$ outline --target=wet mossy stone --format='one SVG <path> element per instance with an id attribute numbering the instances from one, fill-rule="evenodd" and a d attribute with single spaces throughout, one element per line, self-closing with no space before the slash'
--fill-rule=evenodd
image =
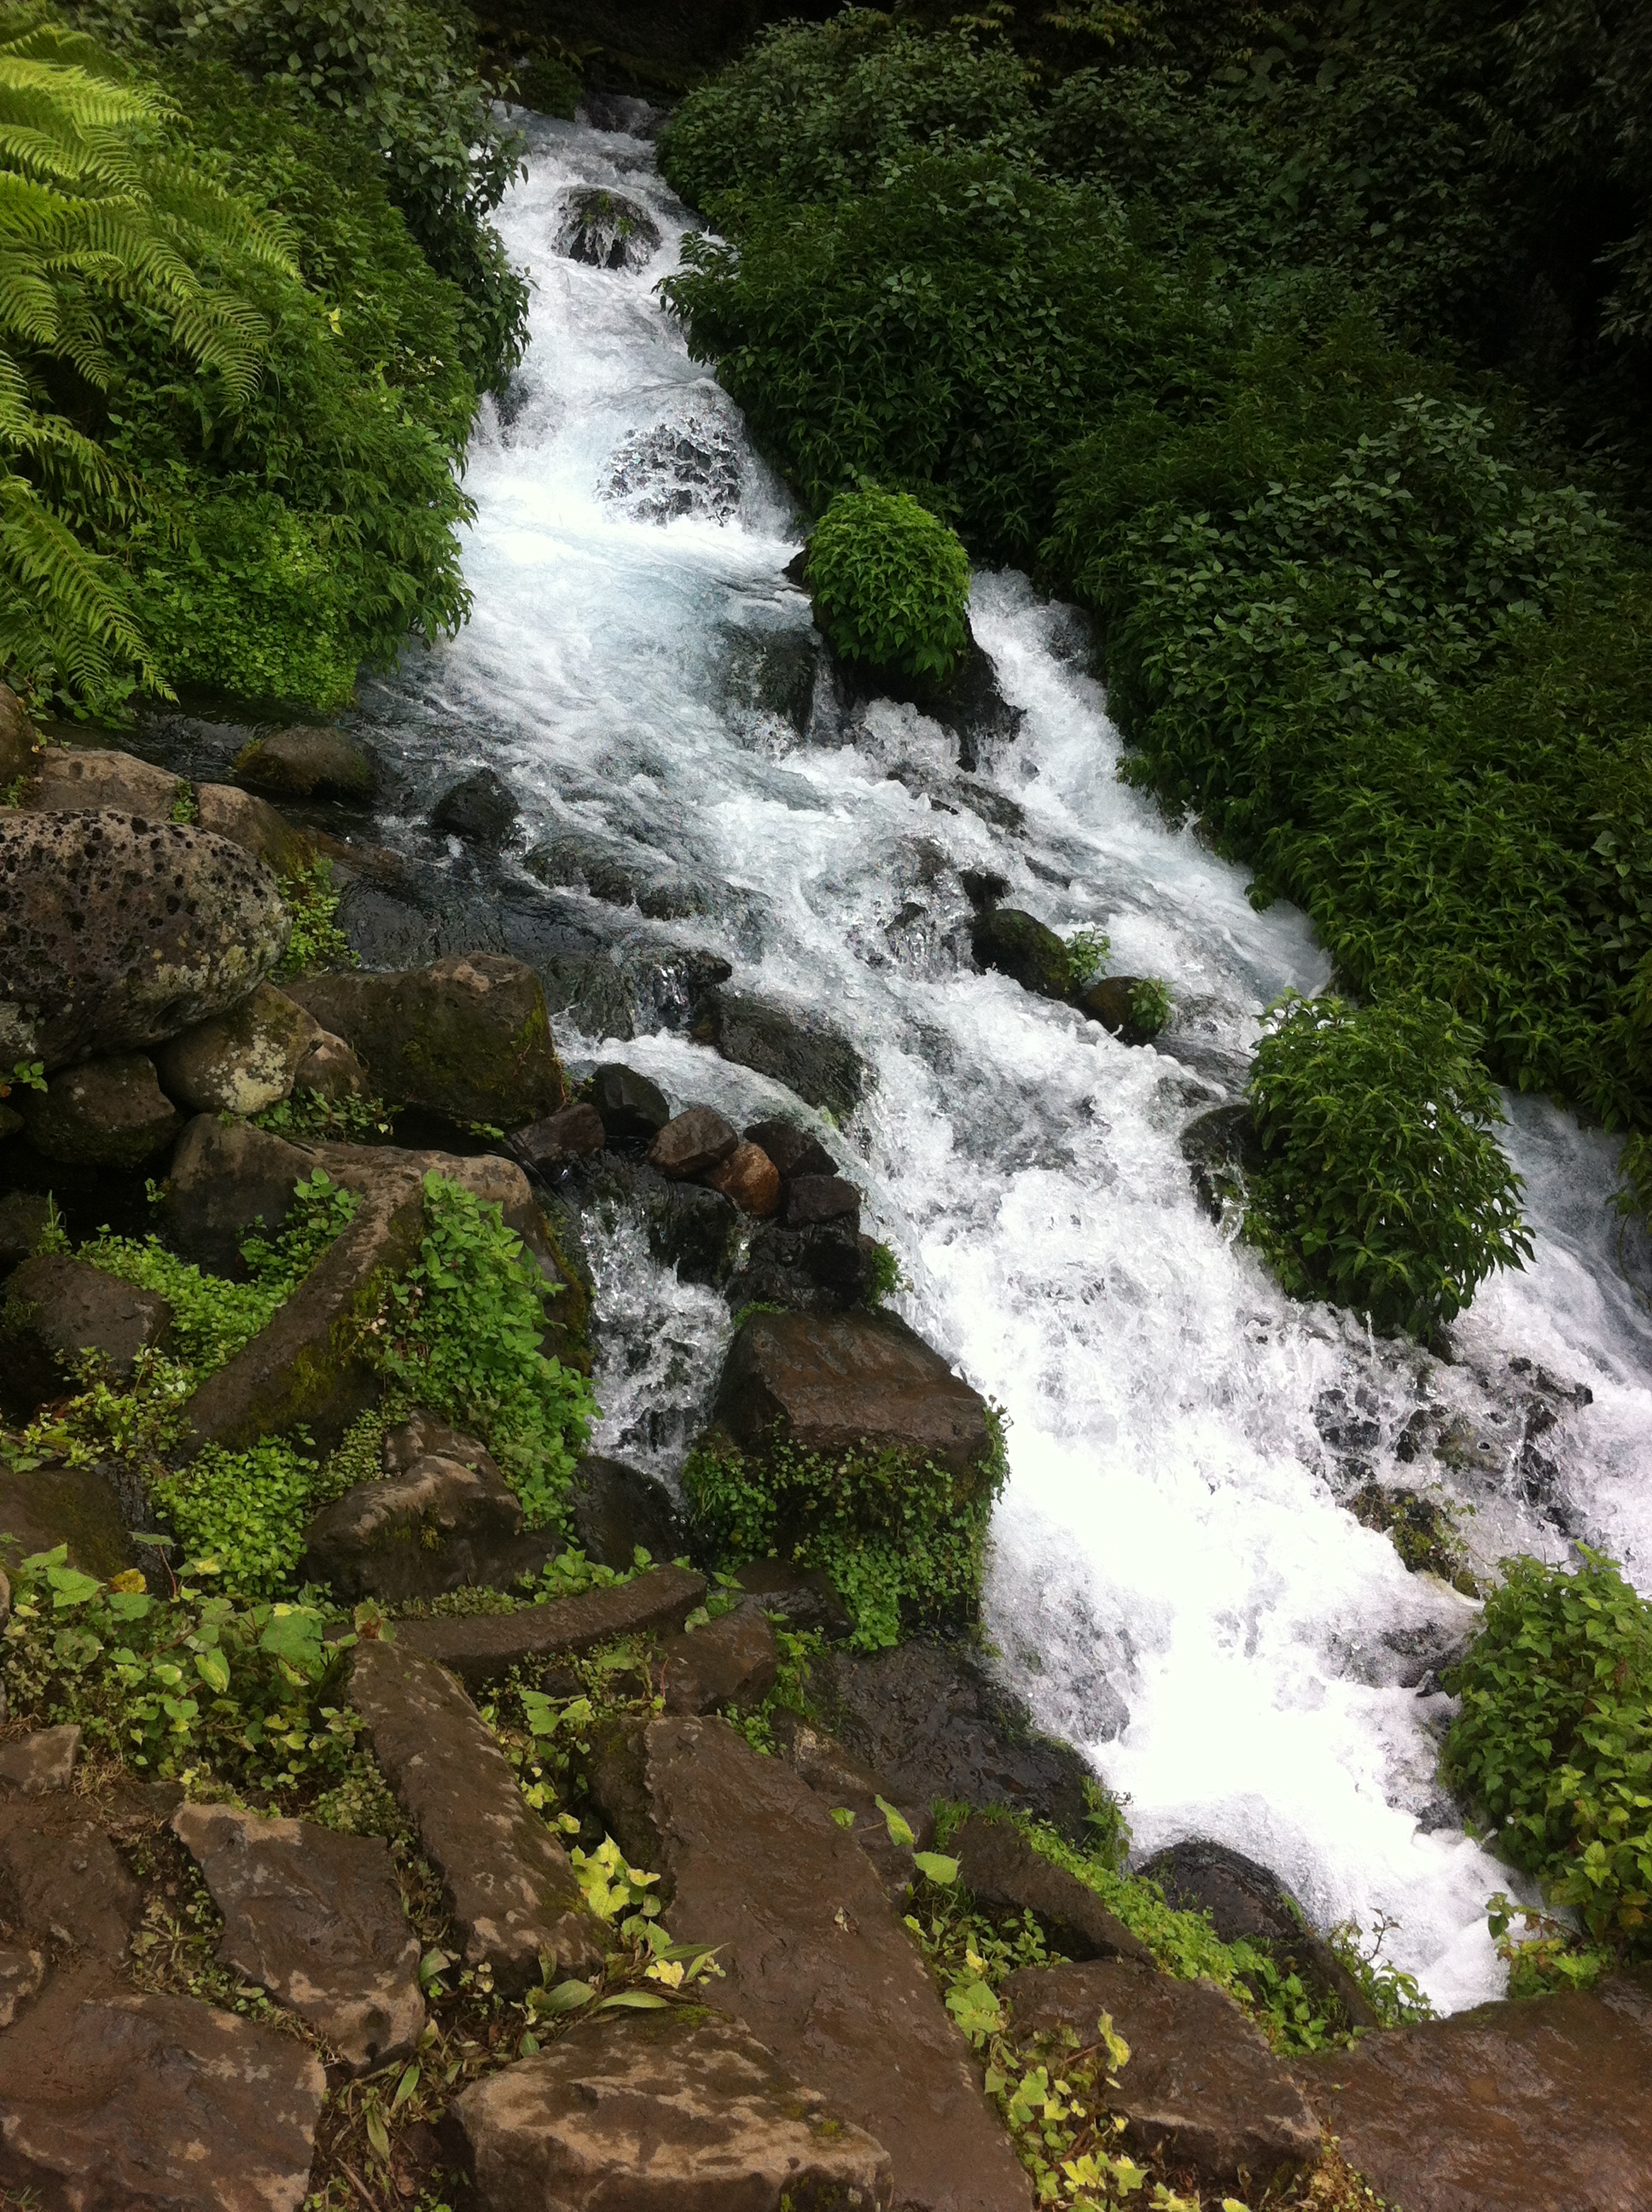
<path id="1" fill-rule="evenodd" d="M 483 766 L 468 774 L 442 793 L 432 811 L 432 826 L 440 833 L 456 836 L 467 842 L 487 846 L 497 845 L 508 836 L 519 811 L 509 788 L 491 768 Z"/>
<path id="2" fill-rule="evenodd" d="M 647 1145 L 671 1117 L 665 1095 L 648 1078 L 623 1063 L 604 1063 L 597 1066 L 591 1081 L 591 1103 L 600 1118 L 610 1145 Z"/>
<path id="3" fill-rule="evenodd" d="M 378 780 L 373 762 L 363 748 L 336 728 L 295 725 L 254 738 L 235 758 L 233 772 L 239 781 L 255 789 L 291 798 L 335 799 L 363 802 L 372 798 Z"/>
<path id="4" fill-rule="evenodd" d="M 31 813 L 0 810 L 0 1064 L 39 1057 L 49 1071 L 91 1055 L 143 1051 L 243 1000 L 275 968 L 285 950 L 292 923 L 273 873 L 230 840 L 203 830 L 106 810 Z"/>
<path id="5" fill-rule="evenodd" d="M 783 1083 L 807 1103 L 844 1119 L 855 1109 L 867 1085 L 867 1069 L 858 1051 L 842 1033 L 810 1012 L 719 988 L 707 993 L 696 1036 L 702 1030 L 722 1058 Z"/>
<path id="6" fill-rule="evenodd" d="M 137 1168 L 172 1141 L 183 1127 L 183 1119 L 161 1088 L 155 1063 L 144 1055 L 133 1054 L 88 1062 L 52 1074 L 43 1091 L 31 1091 L 21 1094 L 20 1109 L 31 1144 L 47 1158 L 71 1165 Z"/>
<path id="7" fill-rule="evenodd" d="M 602 268 L 637 270 L 645 267 L 660 245 L 661 234 L 657 224 L 639 202 L 603 187 L 588 187 L 571 191 L 565 201 L 557 234 L 557 249 L 574 262 Z"/>
<path id="8" fill-rule="evenodd" d="M 290 995 L 333 1035 L 341 1036 L 366 1064 L 374 1089 L 388 1101 L 426 1106 L 460 1121 L 477 1121 L 509 1129 L 541 1118 L 565 1103 L 564 1077 L 553 1045 L 543 987 L 533 969 L 518 959 L 479 953 L 447 956 L 426 968 L 380 974 L 354 972 L 308 978 L 289 987 Z"/>
<path id="9" fill-rule="evenodd" d="M 19 697 L 7 687 L 0 684 L 0 796 L 35 769 L 39 737 Z"/>
<path id="10" fill-rule="evenodd" d="M 0 1564 L 14 1565 L 21 1559 L 66 1544 L 69 1564 L 104 1581 L 131 1565 L 131 1549 L 116 1491 L 98 1467 L 44 1467 L 23 1471 L 0 1462 L 0 1534 L 11 1540 L 0 1549 Z"/>
<path id="11" fill-rule="evenodd" d="M 975 916 L 971 933 L 972 949 L 978 967 L 1003 973 L 1030 993 L 1054 1000 L 1066 1000 L 1070 988 L 1070 959 L 1066 946 L 1056 933 L 1029 913 L 1014 908 L 993 906 Z"/>

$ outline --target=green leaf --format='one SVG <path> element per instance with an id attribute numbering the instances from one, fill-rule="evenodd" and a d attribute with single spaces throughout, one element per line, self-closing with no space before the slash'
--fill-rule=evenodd
<path id="1" fill-rule="evenodd" d="M 941 1886 L 949 1886 L 957 1881 L 959 1868 L 958 1861 L 954 1857 L 930 1851 L 920 1851 L 914 1854 L 914 1866 L 929 1880 Z"/>
<path id="2" fill-rule="evenodd" d="M 639 1989 L 624 1989 L 603 2000 L 598 2008 L 656 2009 L 666 2008 L 669 2002 L 666 1998 L 653 1992 Z"/>
<path id="3" fill-rule="evenodd" d="M 216 1647 L 194 1653 L 194 1662 L 197 1672 L 204 1682 L 220 1696 L 227 1693 L 230 1686 L 230 1669 L 223 1653 Z"/>
<path id="4" fill-rule="evenodd" d="M 835 1823 L 846 1831 L 853 1828 L 856 1814 L 852 1808 L 838 1807 L 829 1808 L 829 1816 Z"/>
<path id="5" fill-rule="evenodd" d="M 536 2011 L 556 2014 L 577 2010 L 592 2001 L 595 1992 L 588 1983 L 568 1978 L 537 1996 L 534 2006 Z"/>
<path id="6" fill-rule="evenodd" d="M 66 1565 L 52 1565 L 46 1569 L 46 1577 L 54 1592 L 53 1603 L 56 1609 L 64 1609 L 84 1604 L 97 1595 L 103 1585 L 99 1580 Z"/>
<path id="7" fill-rule="evenodd" d="M 875 1801 L 878 1810 L 884 1814 L 890 1840 L 893 1844 L 910 1849 L 915 1842 L 914 1832 L 902 1814 L 879 1795 Z"/>
<path id="8" fill-rule="evenodd" d="M 392 2103 L 392 2112 L 395 2112 L 414 2094 L 419 2086 L 422 2076 L 420 2063 L 413 2060 L 404 2069 L 398 2081 Z"/>

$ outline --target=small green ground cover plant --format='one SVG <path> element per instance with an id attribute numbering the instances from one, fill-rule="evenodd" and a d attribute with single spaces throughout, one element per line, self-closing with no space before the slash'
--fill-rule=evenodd
<path id="1" fill-rule="evenodd" d="M 1455 1317 L 1494 1268 L 1523 1265 L 1532 1249 L 1519 1212 L 1520 1184 L 1491 1133 L 1503 1116 L 1495 1087 L 1477 1055 L 1478 1035 L 1442 1003 L 1411 994 L 1357 1008 L 1335 997 L 1282 1000 L 1256 1049 L 1248 1094 L 1263 1161 L 1250 1182 L 1247 1230 L 1295 1296 L 1327 1296 L 1370 1316 L 1374 1327 L 1426 1336 Z"/>
<path id="2" fill-rule="evenodd" d="M 355 965 L 356 957 L 337 919 L 343 893 L 333 882 L 331 861 L 324 855 L 305 868 L 282 878 L 282 895 L 291 918 L 291 933 L 276 973 L 277 981 L 294 978 L 325 969 Z"/>
<path id="3" fill-rule="evenodd" d="M 1548 1973 L 1538 1973 L 1539 1960 L 1525 1960 L 1527 1984 L 1588 1978 L 1603 1962 L 1652 1957 L 1652 1609 L 1608 1559 L 1583 1547 L 1582 1563 L 1571 1571 L 1525 1557 L 1503 1561 L 1503 1583 L 1489 1597 L 1480 1632 L 1447 1684 L 1462 1701 L 1442 1751 L 1442 1772 L 1485 1825 L 1500 1855 L 1539 1882 L 1549 1904 L 1575 1915 L 1582 1934 L 1568 1943 L 1552 1925 L 1537 1931 L 1552 1954 Z M 1503 1899 L 1493 1905 L 1494 1933 L 1505 1937 L 1518 1911 Z M 1519 1974 L 1522 1954 L 1513 1949 L 1510 1964 Z"/>
<path id="4" fill-rule="evenodd" d="M 872 668 L 893 670 L 910 680 L 944 684 L 969 645 L 969 559 L 955 532 L 908 494 L 869 488 L 837 495 L 809 539 L 806 574 L 817 622 L 837 653 Z"/>
<path id="5" fill-rule="evenodd" d="M 1002 1417 L 993 1408 L 989 1455 L 965 1480 L 932 1461 L 893 1448 L 828 1455 L 802 1452 L 780 1439 L 763 1455 L 748 1455 L 714 1431 L 697 1445 L 683 1468 L 684 1491 L 705 1546 L 713 1557 L 727 1565 L 774 1554 L 827 1571 L 855 1623 L 853 1644 L 863 1650 L 891 1647 L 918 1626 L 963 1626 L 976 1615 L 991 1510 L 1008 1474 Z"/>

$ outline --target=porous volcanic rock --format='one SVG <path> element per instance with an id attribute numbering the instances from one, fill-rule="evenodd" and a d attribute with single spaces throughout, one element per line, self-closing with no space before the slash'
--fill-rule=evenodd
<path id="1" fill-rule="evenodd" d="M 0 811 L 0 1060 L 39 1057 L 50 1071 L 91 1055 L 142 1051 L 240 1001 L 276 966 L 285 949 L 291 922 L 270 872 L 229 841 L 201 830 L 106 811 L 36 813 Z"/>
<path id="2" fill-rule="evenodd" d="M 719 1718 L 664 1718 L 630 1723 L 600 1748 L 591 1775 L 592 1791 L 627 1856 L 660 1872 L 677 1940 L 716 1943 L 726 1978 L 705 1984 L 705 2002 L 743 2024 L 798 2080 L 826 2083 L 835 2111 L 888 2147 L 894 2167 L 894 2203 L 923 2212 L 1024 2212 L 1031 2190 L 976 2082 L 965 2045 L 866 1858 L 814 1790 L 780 1760 L 758 1757 L 735 1730 Z"/>
<path id="3" fill-rule="evenodd" d="M 672 1180 L 685 1180 L 704 1176 L 733 1155 L 740 1141 L 737 1132 L 723 1116 L 707 1106 L 693 1106 L 671 1119 L 655 1135 L 647 1153 L 649 1164 Z"/>
<path id="4" fill-rule="evenodd" d="M 319 2059 L 301 2042 L 280 2031 L 179 1996 L 137 1992 L 94 1972 L 61 1976 L 0 2041 L 0 2186 L 35 2191 L 43 2203 L 76 2212 L 298 2212 L 306 2194 L 326 2079 Z"/>
<path id="5" fill-rule="evenodd" d="M 663 1092 L 649 1079 L 623 1063 L 603 1063 L 595 1069 L 591 1082 L 591 1102 L 599 1116 L 610 1143 L 647 1145 L 670 1118 L 670 1108 Z"/>
<path id="6" fill-rule="evenodd" d="M 256 789 L 295 798 L 333 798 L 362 802 L 372 797 L 377 780 L 373 763 L 364 749 L 336 729 L 308 726 L 295 726 L 261 735 L 242 749 L 234 763 L 234 774 L 242 782 Z"/>
<path id="7" fill-rule="evenodd" d="M 521 1662 L 566 1656 L 623 1636 L 668 1632 L 681 1628 L 689 1612 L 701 1602 L 708 1587 L 703 1576 L 671 1565 L 654 1568 L 627 1584 L 598 1589 L 505 1614 L 407 1621 L 398 1630 L 398 1650 L 439 1662 L 473 1691 Z"/>
<path id="8" fill-rule="evenodd" d="M 1064 940 L 1030 914 L 1013 908 L 993 906 L 975 916 L 970 939 L 975 961 L 980 968 L 1002 972 L 1030 993 L 1054 1000 L 1066 1000 L 1070 988 L 1070 959 Z"/>
<path id="9" fill-rule="evenodd" d="M 780 1205 L 781 1189 L 780 1178 L 774 1164 L 759 1146 L 743 1139 L 727 1158 L 708 1172 L 705 1179 L 709 1186 L 729 1198 L 744 1214 L 760 1218 L 773 1215 Z"/>
<path id="10" fill-rule="evenodd" d="M 197 1863 L 225 1924 L 217 1956 L 244 1978 L 258 1983 L 307 2021 L 333 2045 L 353 2073 L 377 2068 L 411 2050 L 424 2024 L 425 2012 L 418 1979 L 420 1946 L 407 1922 L 388 1847 L 380 1838 L 342 1834 L 307 1821 L 265 1816 L 222 1805 L 185 1805 L 174 1813 L 170 1826 Z"/>
<path id="11" fill-rule="evenodd" d="M 473 770 L 448 787 L 439 798 L 431 815 L 432 827 L 441 833 L 488 847 L 495 846 L 507 837 L 519 815 L 518 805 L 508 787 L 493 769 L 484 766 Z"/>
<path id="12" fill-rule="evenodd" d="M 963 1882 L 979 1901 L 995 1906 L 1032 1911 L 1047 1929 L 1055 1948 L 1079 1961 L 1118 1957 L 1154 1969 L 1152 1953 L 1103 1904 L 1092 1889 L 1033 1848 L 1010 1820 L 974 1815 L 956 1835 L 950 1848 L 957 1859 Z"/>
<path id="13" fill-rule="evenodd" d="M 730 1704 L 749 1711 L 759 1705 L 774 1685 L 779 1655 L 774 1632 L 760 1605 L 749 1599 L 714 1621 L 666 1639 L 657 1656 L 653 1674 L 667 1714 L 698 1714 Z"/>
<path id="14" fill-rule="evenodd" d="M 197 795 L 199 828 L 224 837 L 261 861 L 278 877 L 301 874 L 313 865 L 317 855 L 313 842 L 268 801 L 232 785 L 210 784 L 199 786 Z"/>
<path id="15" fill-rule="evenodd" d="M 791 2079 L 766 2049 L 733 2022 L 687 2007 L 583 2024 L 550 2048 L 475 2083 L 455 2100 L 445 2133 L 483 2212 L 522 2212 L 526 2206 L 555 2206 L 558 2212 L 885 2212 L 891 2201 L 891 2163 L 882 2145 L 839 2116 L 834 2104 Z"/>
<path id="16" fill-rule="evenodd" d="M 985 1401 L 904 1322 L 890 1314 L 756 1314 L 747 1318 L 730 1348 L 715 1403 L 715 1419 L 738 1447 L 760 1453 L 781 1436 L 800 1452 L 832 1454 L 865 1447 L 874 1451 L 890 1447 L 936 1461 L 969 1486 L 982 1472 L 991 1444 Z"/>
<path id="17" fill-rule="evenodd" d="M 51 1254 L 27 1259 L 13 1272 L 5 1286 L 5 1304 L 0 1310 L 0 1352 L 9 1369 L 3 1397 L 18 1396 L 25 1369 L 39 1390 L 34 1402 L 67 1389 L 70 1378 L 62 1363 L 87 1350 L 101 1353 L 116 1377 L 129 1377 L 138 1353 L 165 1343 L 172 1325 L 172 1309 L 165 1298 L 66 1255 Z"/>
<path id="18" fill-rule="evenodd" d="M 638 1548 L 645 1549 L 655 1561 L 674 1559 L 685 1547 L 685 1537 L 672 1496 L 657 1479 L 622 1462 L 592 1454 L 576 1462 L 572 1482 L 571 1502 L 575 1536 L 589 1559 L 616 1569 L 630 1569 Z"/>
<path id="19" fill-rule="evenodd" d="M 290 1095 L 300 1067 L 321 1030 L 316 1020 L 285 994 L 264 983 L 238 1006 L 179 1034 L 160 1049 L 155 1061 L 165 1092 L 187 1112 L 251 1116 Z"/>
<path id="20" fill-rule="evenodd" d="M 136 1168 L 174 1139 L 183 1125 L 175 1107 L 161 1089 L 154 1061 L 141 1054 L 125 1054 L 61 1069 L 49 1078 L 45 1091 L 27 1091 L 19 1093 L 19 1109 L 31 1144 L 46 1158 L 68 1164 Z"/>
<path id="21" fill-rule="evenodd" d="M 123 750 L 51 746 L 36 755 L 33 775 L 19 801 L 24 810 L 39 811 L 106 809 L 167 823 L 180 797 L 188 794 L 190 787 L 173 774 Z"/>
<path id="22" fill-rule="evenodd" d="M 926 1804 L 937 1797 L 960 1799 L 976 1806 L 1002 1805 L 1036 1814 L 1070 1835 L 1082 1834 L 1088 1769 L 1076 1751 L 1033 1732 L 1023 1713 L 971 1657 L 932 1644 L 914 1642 L 869 1655 L 829 1650 L 811 1669 L 811 1689 L 825 1725 L 873 1769 L 889 1777 L 896 1802 Z"/>
<path id="23" fill-rule="evenodd" d="M 1084 2045 L 1096 2043 L 1101 2014 L 1106 2013 L 1132 2052 L 1108 2101 L 1127 2121 L 1127 2139 L 1137 2152 L 1192 2166 L 1206 2180 L 1220 2183 L 1246 2174 L 1265 2184 L 1283 2168 L 1314 2163 L 1322 2148 L 1320 2125 L 1296 2081 L 1234 2000 L 1206 1980 L 1178 1978 L 1123 1960 L 1017 1970 L 1001 1989 L 1017 2038 L 1071 2028 Z"/>
<path id="24" fill-rule="evenodd" d="M 783 1083 L 809 1105 L 826 1109 L 840 1119 L 847 1117 L 861 1099 L 868 1074 L 859 1052 L 840 1031 L 815 1015 L 719 988 L 706 994 L 704 1018 L 709 1040 L 722 1058 Z"/>
<path id="25" fill-rule="evenodd" d="M 600 1965 L 606 1945 L 603 1926 L 587 1911 L 566 1852 L 524 1802 L 514 1773 L 474 1707 L 446 1668 L 410 1651 L 405 1638 L 395 1644 L 365 1640 L 356 1650 L 348 1694 L 366 1725 L 374 1752 L 441 1877 L 464 1942 L 465 1965 L 490 1967 L 496 1988 L 514 1995 L 540 1978 L 542 1954 L 556 1960 L 563 1976 L 586 1975 Z"/>
<path id="26" fill-rule="evenodd" d="M 1498 2002 L 1415 2027 L 1370 2033 L 1352 2047 L 1297 2059 L 1296 2072 L 1348 2161 L 1404 2212 L 1649 2212 L 1652 2193 L 1652 1968 L 1644 1965 L 1603 1980 L 1593 1992 L 1570 1990 L 1530 2000 Z"/>
<path id="27" fill-rule="evenodd" d="M 389 1100 L 425 1105 L 461 1121 L 479 1121 L 507 1127 L 538 1119 L 563 1104 L 563 1076 L 551 1039 L 543 986 L 526 963 L 501 956 L 477 953 L 445 957 L 426 968 L 378 974 L 357 971 L 309 978 L 290 986 L 290 994 L 326 1030 L 344 1039 L 367 1065 L 374 1090 Z"/>

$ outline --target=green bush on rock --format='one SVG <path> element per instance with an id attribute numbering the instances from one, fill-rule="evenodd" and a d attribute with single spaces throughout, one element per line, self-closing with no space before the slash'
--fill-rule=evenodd
<path id="1" fill-rule="evenodd" d="M 908 495 L 867 489 L 835 497 L 810 538 L 807 572 L 816 616 L 829 642 L 840 656 L 878 669 L 894 669 L 908 678 L 945 683 L 969 644 L 969 565 L 957 535 Z"/>
<path id="2" fill-rule="evenodd" d="M 1444 1005 L 1413 994 L 1356 1009 L 1336 997 L 1285 1000 L 1257 1047 L 1248 1096 L 1265 1159 L 1251 1183 L 1248 1230 L 1296 1296 L 1327 1296 L 1369 1314 L 1375 1327 L 1425 1334 L 1455 1317 L 1494 1268 L 1521 1265 L 1532 1250 L 1519 1213 L 1519 1182 L 1490 1131 L 1503 1117 L 1496 1090 L 1476 1056 L 1479 1038 Z"/>
<path id="3" fill-rule="evenodd" d="M 1526 1557 L 1503 1561 L 1504 1583 L 1488 1600 L 1481 1631 L 1448 1684 L 1462 1700 L 1442 1749 L 1442 1772 L 1496 1832 L 1496 1847 L 1511 1863 L 1537 1879 L 1552 1904 L 1576 1910 L 1589 1940 L 1606 1954 L 1631 1959 L 1652 1956 L 1652 1603 L 1639 1596 L 1608 1560 L 1585 1549 L 1582 1565 L 1570 1571 Z"/>

